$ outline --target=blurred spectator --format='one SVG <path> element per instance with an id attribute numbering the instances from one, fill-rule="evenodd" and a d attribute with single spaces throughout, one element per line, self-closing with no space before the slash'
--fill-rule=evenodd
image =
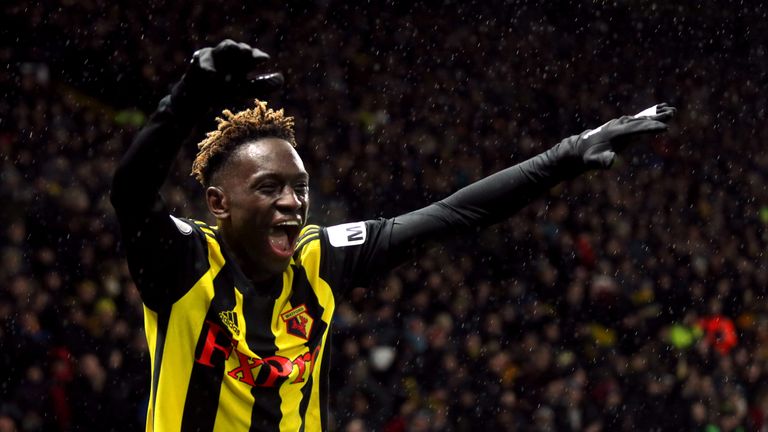
<path id="1" fill-rule="evenodd" d="M 287 76 L 286 91 L 272 102 L 297 118 L 299 149 L 312 177 L 313 223 L 326 224 L 401 213 L 440 198 L 478 178 L 540 152 L 567 135 L 665 99 L 680 108 L 672 133 L 645 148 L 631 149 L 610 173 L 594 173 L 564 184 L 505 223 L 438 247 L 415 265 L 405 265 L 369 289 L 357 289 L 337 304 L 332 409 L 336 431 L 471 431 L 481 427 L 508 430 L 608 431 L 624 430 L 761 431 L 768 427 L 768 235 L 768 168 L 765 76 L 768 65 L 766 6 L 757 1 L 724 6 L 710 0 L 693 4 L 580 2 L 531 6 L 515 2 L 353 4 L 330 0 L 297 5 L 249 3 L 234 13 L 211 0 L 188 5 L 177 2 L 78 2 L 55 0 L 4 5 L 4 31 L 14 46 L 0 46 L 0 88 L 0 195 L 4 204 L 0 234 L 0 431 L 138 430 L 143 427 L 149 391 L 149 367 L 140 300 L 120 252 L 117 224 L 106 197 L 116 160 L 193 50 L 228 37 L 250 41 L 271 54 Z M 181 216 L 207 217 L 187 168 L 195 148 L 191 141 L 163 195 Z"/>

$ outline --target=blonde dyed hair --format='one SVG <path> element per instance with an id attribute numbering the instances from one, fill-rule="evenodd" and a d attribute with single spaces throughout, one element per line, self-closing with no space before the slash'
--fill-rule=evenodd
<path id="1" fill-rule="evenodd" d="M 198 144 L 198 152 L 192 166 L 191 174 L 204 186 L 208 185 L 215 171 L 237 147 L 247 142 L 268 137 L 282 139 L 296 147 L 294 127 L 294 118 L 285 115 L 283 109 L 275 111 L 267 107 L 267 102 L 255 100 L 255 107 L 232 114 L 231 110 L 224 110 L 221 117 L 215 118 L 218 124 L 217 129 L 206 134 L 206 138 Z"/>

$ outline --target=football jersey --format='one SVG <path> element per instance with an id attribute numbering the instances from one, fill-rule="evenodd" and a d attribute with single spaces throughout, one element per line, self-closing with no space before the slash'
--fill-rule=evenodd
<path id="1" fill-rule="evenodd" d="M 128 262 L 144 301 L 145 328 L 151 359 L 151 388 L 146 429 L 150 431 L 274 431 L 327 430 L 328 379 L 330 327 L 338 294 L 354 286 L 365 284 L 384 262 L 389 222 L 384 220 L 352 223 L 325 228 L 311 225 L 303 229 L 297 242 L 296 252 L 282 275 L 264 283 L 252 283 L 244 274 L 223 243 L 216 228 L 202 222 L 171 217 L 172 224 L 162 223 L 176 232 L 162 235 L 174 246 L 158 257 L 158 248 L 144 248 L 141 244 L 152 245 L 149 238 L 128 244 Z"/>

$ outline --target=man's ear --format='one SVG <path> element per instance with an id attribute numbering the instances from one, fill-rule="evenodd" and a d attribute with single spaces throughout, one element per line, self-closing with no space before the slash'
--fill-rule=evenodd
<path id="1" fill-rule="evenodd" d="M 229 217 L 230 213 L 229 204 L 228 200 L 224 192 L 221 188 L 215 186 L 211 186 L 206 189 L 206 199 L 209 210 L 217 220 L 225 219 Z"/>

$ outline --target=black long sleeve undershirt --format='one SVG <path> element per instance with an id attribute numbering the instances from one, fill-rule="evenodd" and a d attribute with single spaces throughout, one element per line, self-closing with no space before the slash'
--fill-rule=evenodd
<path id="1" fill-rule="evenodd" d="M 190 236 L 182 235 L 171 217 L 170 212 L 160 194 L 160 190 L 172 167 L 180 148 L 186 143 L 200 120 L 204 111 L 200 110 L 200 115 L 180 115 L 173 107 L 169 96 L 160 101 L 157 110 L 134 139 L 132 144 L 121 160 L 114 174 L 111 193 L 111 200 L 121 227 L 122 237 L 130 270 L 141 292 L 144 303 L 154 310 L 163 305 L 171 304 L 180 294 L 173 290 L 179 287 L 188 288 L 197 275 L 189 271 L 189 259 L 200 245 Z"/>
<path id="2" fill-rule="evenodd" d="M 566 141 L 578 138 L 574 135 L 551 149 L 525 161 L 484 178 L 465 187 L 446 198 L 423 208 L 394 218 L 390 246 L 390 251 L 393 259 L 397 260 L 413 255 L 426 246 L 433 239 L 468 232 L 474 229 L 490 226 L 511 216 L 544 194 L 551 188 L 562 181 L 572 178 L 583 171 L 577 164 L 562 155 L 561 146 L 568 145 Z"/>
<path id="3" fill-rule="evenodd" d="M 445 238 L 497 223 L 514 214 L 560 182 L 573 177 L 582 171 L 581 164 L 571 160 L 563 150 L 575 136 L 571 137 L 545 152 L 469 185 L 446 198 L 423 208 L 391 219 L 392 229 L 388 245 L 383 245 L 391 267 L 413 256 L 436 239 Z M 151 230 L 154 238 L 167 253 L 183 245 L 173 241 L 174 228 L 159 192 L 170 170 L 180 148 L 202 116 L 197 113 L 191 116 L 174 108 L 170 96 L 160 102 L 158 109 L 137 136 L 118 167 L 113 182 L 112 199 L 125 234 L 130 236 L 144 230 Z M 127 239 L 129 243 L 136 239 Z"/>
<path id="4" fill-rule="evenodd" d="M 171 97 L 167 96 L 160 101 L 157 109 L 134 139 L 132 144 L 122 158 L 114 174 L 111 195 L 112 202 L 118 212 L 118 216 L 128 216 L 141 217 L 162 203 L 159 192 L 169 173 L 181 147 L 186 142 L 205 111 L 197 115 L 180 115 L 172 108 Z"/>

